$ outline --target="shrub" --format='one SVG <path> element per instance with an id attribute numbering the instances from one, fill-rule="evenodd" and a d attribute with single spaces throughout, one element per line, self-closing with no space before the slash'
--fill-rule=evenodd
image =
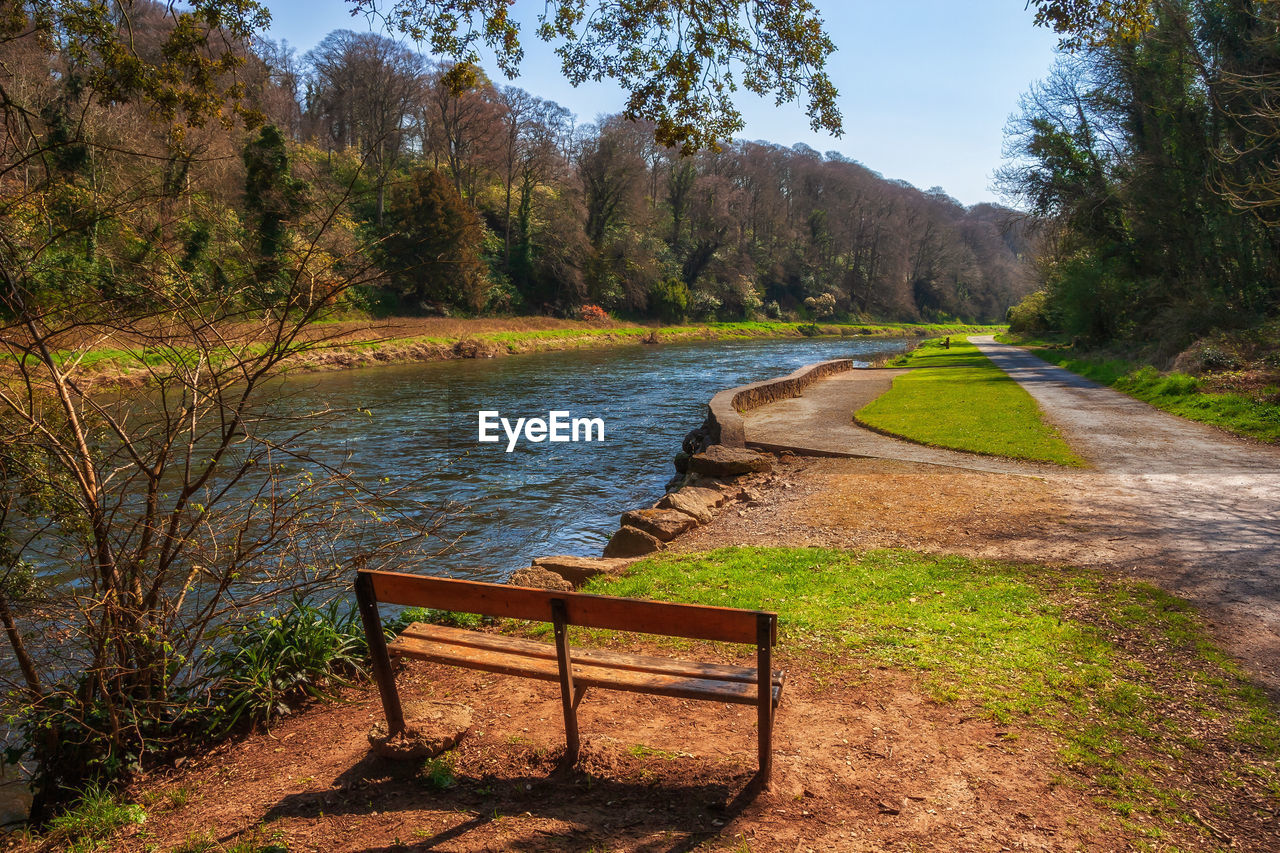
<path id="1" fill-rule="evenodd" d="M 1243 362 L 1237 355 L 1222 347 L 1210 344 L 1206 344 L 1199 349 L 1198 360 L 1204 370 L 1237 370 L 1243 366 Z"/>
<path id="2" fill-rule="evenodd" d="M 1017 334 L 1027 334 L 1042 333 L 1052 328 L 1047 312 L 1048 308 L 1048 293 L 1042 290 L 1029 294 L 1018 304 L 1008 309 L 1007 320 L 1009 324 L 1009 332 Z"/>
<path id="3" fill-rule="evenodd" d="M 679 322 L 683 320 L 689 305 L 690 294 L 688 288 L 683 281 L 677 278 L 668 278 L 653 285 L 650 291 L 649 307 L 665 322 Z"/>
<path id="4" fill-rule="evenodd" d="M 704 321 L 711 321 L 715 320 L 723 304 L 722 300 L 714 294 L 705 290 L 699 290 L 692 293 L 689 300 L 689 313 L 699 320 Z"/>
<path id="5" fill-rule="evenodd" d="M 295 599 L 285 611 L 274 615 L 262 614 L 230 635 L 228 645 L 215 656 L 210 672 L 216 699 L 209 721 L 210 732 L 219 736 L 239 726 L 265 722 L 290 713 L 301 699 L 328 697 L 336 687 L 347 685 L 352 678 L 364 677 L 367 646 L 357 612 L 342 608 L 343 602 L 336 600 L 322 609 Z"/>
<path id="6" fill-rule="evenodd" d="M 834 315 L 837 305 L 835 296 L 829 293 L 823 293 L 816 297 L 809 297 L 805 299 L 803 304 L 811 313 L 814 318 L 819 319 L 829 318 Z"/>
<path id="7" fill-rule="evenodd" d="M 815 323 L 810 323 L 808 324 L 799 324 L 797 327 L 797 332 L 802 335 L 808 337 L 812 337 L 819 336 L 823 330 Z"/>
<path id="8" fill-rule="evenodd" d="M 597 305 L 591 304 L 586 304 L 581 307 L 580 312 L 580 319 L 589 322 L 601 322 L 609 320 L 609 315 L 604 309 Z"/>

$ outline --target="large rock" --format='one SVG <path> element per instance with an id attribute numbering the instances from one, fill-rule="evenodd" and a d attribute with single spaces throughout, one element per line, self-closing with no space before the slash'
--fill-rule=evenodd
<path id="1" fill-rule="evenodd" d="M 658 509 L 641 509 L 629 511 L 623 514 L 621 521 L 623 525 L 637 528 L 652 535 L 663 542 L 669 542 L 692 527 L 696 522 L 694 518 L 687 514 L 674 509 Z"/>
<path id="2" fill-rule="evenodd" d="M 541 568 L 558 575 L 575 587 L 580 587 L 592 578 L 603 574 L 616 575 L 622 574 L 631 561 L 627 559 L 611 558 L 592 558 L 569 556 L 549 556 L 533 559 L 533 566 Z"/>
<path id="3" fill-rule="evenodd" d="M 537 565 L 533 565 L 518 570 L 511 575 L 507 582 L 512 585 L 568 591 L 573 590 L 573 584 L 559 574 Z"/>
<path id="4" fill-rule="evenodd" d="M 461 704 L 423 701 L 404 704 L 406 730 L 393 737 L 389 736 L 385 721 L 376 722 L 367 737 L 374 752 L 383 758 L 420 761 L 434 757 L 454 747 L 469 731 L 472 719 L 471 707 Z"/>
<path id="5" fill-rule="evenodd" d="M 693 455 L 689 461 L 689 470 L 696 473 L 714 477 L 729 477 L 771 470 L 771 462 L 767 457 L 745 448 L 733 448 L 717 444 L 706 448 L 703 452 Z"/>
<path id="6" fill-rule="evenodd" d="M 718 490 L 695 486 L 687 486 L 663 497 L 658 503 L 656 508 L 676 510 L 692 517 L 700 524 L 707 524 L 715 514 L 711 511 L 724 503 L 726 497 Z"/>
<path id="7" fill-rule="evenodd" d="M 638 557 L 664 549 L 663 543 L 651 534 L 635 527 L 627 526 L 622 526 L 611 538 L 604 551 L 604 557 Z"/>

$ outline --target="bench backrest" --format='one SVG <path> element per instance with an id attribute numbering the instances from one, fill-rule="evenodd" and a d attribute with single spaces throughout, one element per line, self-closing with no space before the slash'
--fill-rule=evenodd
<path id="1" fill-rule="evenodd" d="M 369 582 L 377 602 L 471 613 L 498 618 L 511 618 L 548 622 L 552 621 L 552 600 L 563 600 L 568 624 L 594 628 L 656 634 L 693 639 L 756 644 L 760 635 L 761 616 L 769 621 L 769 645 L 776 644 L 776 613 L 711 606 L 651 601 L 383 571 L 361 570 L 359 582 Z"/>

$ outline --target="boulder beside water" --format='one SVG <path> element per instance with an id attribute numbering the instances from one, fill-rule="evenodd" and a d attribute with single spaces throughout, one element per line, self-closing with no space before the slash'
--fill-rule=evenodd
<path id="1" fill-rule="evenodd" d="M 646 532 L 664 542 L 669 542 L 695 525 L 695 519 L 689 515 L 674 509 L 654 509 L 634 509 L 622 515 L 622 525 L 634 527 Z"/>
<path id="2" fill-rule="evenodd" d="M 611 538 L 604 551 L 604 557 L 634 557 L 643 556 L 661 550 L 665 547 L 662 541 L 651 534 L 635 527 L 624 525 Z"/>
<path id="3" fill-rule="evenodd" d="M 533 565 L 518 570 L 509 577 L 508 583 L 512 585 L 556 590 L 569 591 L 573 590 L 573 584 L 559 574 L 537 565 Z"/>
<path id="4" fill-rule="evenodd" d="M 725 499 L 723 494 L 718 490 L 699 486 L 687 486 L 663 497 L 655 508 L 676 510 L 692 517 L 700 524 L 707 524 L 713 516 L 712 510 L 723 504 Z"/>
<path id="5" fill-rule="evenodd" d="M 772 466 L 770 461 L 766 456 L 745 448 L 733 448 L 722 445 L 712 445 L 703 451 L 692 456 L 688 462 L 688 470 L 694 473 L 712 477 L 733 477 L 751 473 L 768 472 Z"/>

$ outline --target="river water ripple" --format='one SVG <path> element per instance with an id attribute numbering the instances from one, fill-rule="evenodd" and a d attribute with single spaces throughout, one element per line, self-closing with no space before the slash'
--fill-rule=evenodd
<path id="1" fill-rule="evenodd" d="M 608 348 L 524 355 L 518 357 L 443 362 L 309 375 L 289 380 L 296 406 L 318 407 L 325 403 L 368 409 L 373 417 L 355 417 L 324 433 L 326 444 L 313 450 L 333 456 L 351 455 L 347 466 L 364 478 L 390 477 L 392 486 L 413 481 L 412 496 L 430 505 L 453 504 L 456 508 L 449 530 L 459 541 L 429 566 L 430 573 L 499 581 L 538 556 L 554 554 L 598 556 L 623 511 L 656 502 L 674 471 L 670 461 L 688 431 L 702 423 L 710 396 L 725 388 L 786 374 L 809 363 L 835 358 L 865 359 L 906 348 L 903 339 L 758 340 Z M 523 443 L 506 453 L 506 441 L 485 445 L 477 441 L 477 413 L 495 409 L 507 418 L 547 418 L 549 410 L 567 410 L 574 416 L 604 419 L 605 441 L 592 443 Z"/>

